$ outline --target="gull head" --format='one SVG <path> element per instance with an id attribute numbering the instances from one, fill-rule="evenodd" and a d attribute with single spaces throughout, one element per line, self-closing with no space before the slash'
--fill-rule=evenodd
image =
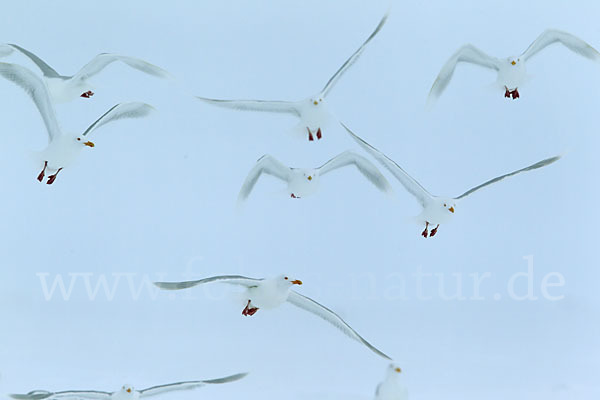
<path id="1" fill-rule="evenodd" d="M 388 375 L 394 376 L 398 375 L 402 373 L 402 369 L 397 365 L 393 363 L 391 363 L 388 367 Z"/>
<path id="2" fill-rule="evenodd" d="M 294 285 L 302 285 L 302 281 L 300 280 L 295 279 L 288 275 L 284 274 L 276 278 L 276 282 L 280 285 L 288 288 L 293 286 Z"/>
<path id="3" fill-rule="evenodd" d="M 323 102 L 323 98 L 321 97 L 316 97 L 314 98 L 310 98 L 310 104 L 311 102 L 313 106 L 318 106 Z"/>
<path id="4" fill-rule="evenodd" d="M 126 384 L 122 386 L 121 391 L 122 394 L 128 397 L 132 397 L 135 392 L 135 390 L 132 385 Z"/>
<path id="5" fill-rule="evenodd" d="M 91 148 L 95 147 L 95 144 L 84 137 L 80 136 L 79 136 L 75 138 L 75 140 L 76 142 L 81 145 L 90 147 Z"/>
<path id="6" fill-rule="evenodd" d="M 508 61 L 511 64 L 509 65 L 515 66 L 519 65 L 521 62 L 520 58 L 518 57 L 510 57 L 509 56 Z"/>
<path id="7" fill-rule="evenodd" d="M 455 210 L 455 203 L 448 200 L 444 200 L 442 204 L 445 210 L 447 210 L 447 212 L 454 214 Z"/>

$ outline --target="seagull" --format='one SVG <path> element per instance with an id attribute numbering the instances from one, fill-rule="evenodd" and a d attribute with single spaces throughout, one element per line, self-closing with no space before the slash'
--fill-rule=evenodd
<path id="1" fill-rule="evenodd" d="M 5 44 L 0 47 L 0 57 L 10 54 L 13 50 L 17 50 L 26 56 L 37 65 L 43 74 L 43 78 L 49 89 L 52 100 L 56 103 L 62 103 L 71 101 L 78 97 L 85 98 L 89 98 L 93 96 L 92 86 L 88 83 L 88 79 L 99 73 L 107 66 L 116 61 L 120 61 L 139 71 L 161 78 L 170 78 L 170 74 L 165 70 L 138 58 L 108 53 L 102 53 L 97 55 L 78 72 L 74 75 L 70 76 L 61 75 L 37 56 L 29 51 L 15 44 Z"/>
<path id="2" fill-rule="evenodd" d="M 110 109 L 84 131 L 81 135 L 65 133 L 59 128 L 54 108 L 46 87 L 40 78 L 26 68 L 15 64 L 0 63 L 0 75 L 11 81 L 25 90 L 29 95 L 37 107 L 43 119 L 49 138 L 49 143 L 45 150 L 39 153 L 39 157 L 43 163 L 43 168 L 37 178 L 41 183 L 47 172 L 55 172 L 48 176 L 47 184 L 52 184 L 61 170 L 73 163 L 81 151 L 87 146 L 92 148 L 96 145 L 87 138 L 96 129 L 112 121 L 125 118 L 136 118 L 148 115 L 154 108 L 148 104 L 136 102 L 117 104 Z"/>
<path id="3" fill-rule="evenodd" d="M 128 384 L 122 386 L 120 390 L 114 392 L 110 392 L 90 390 L 72 390 L 68 391 L 52 392 L 41 390 L 37 390 L 24 394 L 11 394 L 10 397 L 19 400 L 69 399 L 111 400 L 136 400 L 142 398 L 158 395 L 172 391 L 189 390 L 212 384 L 221 384 L 236 381 L 245 377 L 248 373 L 241 373 L 229 376 L 211 380 L 185 381 L 155 386 L 140 390 L 137 390 L 132 386 Z"/>
<path id="4" fill-rule="evenodd" d="M 321 166 L 313 169 L 297 168 L 291 168 L 286 166 L 278 160 L 269 155 L 265 155 L 258 160 L 256 164 L 249 173 L 241 189 L 238 198 L 238 202 L 246 200 L 258 180 L 262 174 L 268 174 L 287 182 L 288 186 L 287 190 L 290 194 L 290 198 L 300 198 L 313 194 L 318 188 L 321 176 L 336 169 L 350 165 L 354 165 L 367 179 L 381 191 L 391 193 L 391 187 L 386 179 L 370 161 L 363 157 L 350 151 L 346 151 L 334 157 Z"/>
<path id="5" fill-rule="evenodd" d="M 375 396 L 375 400 L 408 400 L 408 393 L 407 389 L 400 381 L 400 374 L 402 373 L 402 369 L 398 366 L 394 364 L 390 364 L 386 370 L 386 377 L 377 387 Z"/>
<path id="6" fill-rule="evenodd" d="M 379 356 L 391 360 L 388 356 L 376 348 L 364 339 L 339 316 L 331 310 L 311 299 L 290 289 L 295 285 L 302 285 L 302 281 L 293 279 L 283 275 L 268 279 L 258 279 L 235 275 L 224 275 L 211 277 L 199 280 L 180 282 L 155 282 L 154 284 L 161 289 L 170 290 L 180 290 L 211 282 L 219 282 L 246 287 L 245 297 L 246 305 L 242 312 L 243 316 L 252 316 L 260 309 L 273 309 L 278 307 L 286 301 L 298 307 L 314 314 L 335 326 L 348 336 L 364 345 Z"/>
<path id="7" fill-rule="evenodd" d="M 278 101 L 256 100 L 226 100 L 197 97 L 201 101 L 217 106 L 239 110 L 289 114 L 293 115 L 300 119 L 300 130 L 306 129 L 309 141 L 320 140 L 322 137 L 322 126 L 332 118 L 332 114 L 327 105 L 326 97 L 345 72 L 355 63 L 362 53 L 366 46 L 377 34 L 385 23 L 388 17 L 388 13 L 386 13 L 375 29 L 367 39 L 345 62 L 328 81 L 321 91 L 314 95 L 299 101 Z"/>
<path id="8" fill-rule="evenodd" d="M 471 44 L 467 44 L 458 49 L 443 66 L 430 91 L 428 101 L 429 105 L 439 97 L 448 85 L 458 63 L 463 62 L 471 63 L 497 71 L 497 83 L 505 90 L 504 97 L 515 99 L 520 97 L 518 89 L 525 81 L 527 77 L 526 70 L 526 64 L 532 57 L 551 44 L 559 43 L 578 54 L 594 61 L 600 61 L 600 53 L 586 42 L 569 33 L 558 30 L 550 29 L 543 32 L 521 55 L 504 58 L 498 58 L 490 56 Z"/>
<path id="9" fill-rule="evenodd" d="M 494 178 L 466 191 L 458 197 L 449 197 L 435 196 L 431 194 L 420 184 L 406 172 L 395 162 L 358 136 L 342 123 L 342 125 L 360 146 L 371 155 L 393 174 L 409 193 L 413 195 L 422 207 L 423 209 L 420 215 L 416 217 L 416 222 L 425 224 L 425 228 L 421 234 L 425 238 L 435 236 L 441 224 L 449 221 L 454 213 L 459 201 L 477 191 L 487 186 L 514 175 L 544 167 L 553 163 L 562 157 L 556 156 L 548 158 L 526 167 Z M 429 227 L 435 225 L 435 227 L 429 233 Z"/>

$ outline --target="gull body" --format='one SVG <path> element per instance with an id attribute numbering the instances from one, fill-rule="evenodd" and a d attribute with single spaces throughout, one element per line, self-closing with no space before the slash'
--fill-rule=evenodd
<path id="1" fill-rule="evenodd" d="M 0 63 L 0 75 L 8 80 L 21 87 L 31 98 L 39 111 L 47 131 L 49 142 L 47 147 L 42 151 L 37 153 L 43 171 L 38 176 L 38 181 L 42 181 L 48 172 L 55 172 L 48 176 L 47 184 L 52 184 L 56 178 L 57 174 L 65 167 L 72 165 L 84 148 L 92 148 L 96 145 L 87 137 L 98 128 L 110 122 L 126 118 L 136 118 L 145 116 L 154 110 L 149 104 L 135 102 L 118 104 L 110 109 L 92 124 L 81 134 L 65 133 L 60 127 L 56 118 L 56 114 L 46 86 L 38 77 L 26 68 L 15 64 Z"/>
<path id="2" fill-rule="evenodd" d="M 387 368 L 385 378 L 377 387 L 374 400 L 408 400 L 408 391 L 401 381 L 402 369 L 398 366 L 394 364 L 390 364 Z"/>
<path id="3" fill-rule="evenodd" d="M 391 187 L 386 179 L 372 163 L 364 157 L 350 151 L 346 151 L 334 157 L 318 168 L 294 168 L 288 167 L 270 155 L 265 155 L 259 159 L 254 167 L 249 173 L 241 189 L 238 198 L 239 202 L 244 201 L 248 197 L 256 183 L 262 174 L 267 174 L 275 177 L 287 183 L 287 191 L 289 196 L 293 198 L 299 198 L 308 196 L 314 194 L 318 189 L 320 185 L 320 177 L 334 170 L 348 166 L 355 166 L 362 175 L 380 190 L 389 193 L 391 192 Z"/>
<path id="4" fill-rule="evenodd" d="M 43 75 L 43 79 L 48 88 L 52 101 L 56 103 L 62 103 L 71 101 L 77 98 L 89 98 L 94 95 L 93 86 L 87 81 L 92 77 L 99 73 L 106 67 L 114 62 L 118 61 L 122 62 L 135 69 L 150 75 L 161 78 L 170 78 L 170 74 L 165 70 L 143 60 L 137 58 L 115 54 L 105 53 L 99 54 L 72 76 L 61 75 L 35 54 L 15 44 L 5 44 L 0 46 L 0 57 L 6 56 L 15 50 L 29 58 L 41 71 Z"/>
<path id="5" fill-rule="evenodd" d="M 209 385 L 233 382 L 241 379 L 245 377 L 248 373 L 240 373 L 220 378 L 209 380 L 184 381 L 154 386 L 139 390 L 128 384 L 124 385 L 118 390 L 113 392 L 109 392 L 92 390 L 73 390 L 54 392 L 39 390 L 32 391 L 26 394 L 11 394 L 10 397 L 19 400 L 34 400 L 75 399 L 98 400 L 137 400 L 148 397 L 160 395 L 168 392 L 175 391 L 190 390 Z"/>
<path id="6" fill-rule="evenodd" d="M 252 316 L 260 309 L 274 309 L 287 302 L 316 315 L 339 329 L 346 335 L 365 346 L 376 354 L 386 359 L 390 359 L 387 355 L 376 348 L 363 338 L 340 317 L 331 310 L 309 298 L 291 290 L 294 285 L 302 285 L 302 282 L 283 275 L 268 279 L 259 279 L 236 275 L 223 275 L 193 281 L 177 282 L 155 282 L 156 287 L 166 290 L 180 290 L 189 288 L 199 285 L 214 282 L 218 282 L 245 287 L 244 300 L 246 305 L 242 312 L 243 316 Z"/>
<path id="7" fill-rule="evenodd" d="M 392 173 L 410 194 L 412 194 L 422 207 L 422 211 L 415 219 L 418 223 L 425 224 L 425 230 L 421 233 L 425 238 L 435 236 L 441 223 L 447 223 L 453 216 L 459 202 L 466 197 L 483 188 L 511 176 L 524 172 L 533 170 L 544 167 L 551 164 L 560 159 L 560 156 L 556 156 L 545 159 L 523 168 L 491 179 L 471 189 L 456 197 L 436 196 L 431 194 L 395 162 L 354 133 L 343 124 L 342 125 L 356 142 L 387 169 Z M 428 227 L 436 225 L 430 232 Z"/>
<path id="8" fill-rule="evenodd" d="M 505 58 L 498 58 L 490 56 L 471 44 L 464 45 L 454 53 L 442 68 L 431 88 L 428 99 L 428 104 L 431 105 L 442 93 L 449 83 L 458 64 L 462 62 L 474 64 L 497 72 L 497 84 L 504 89 L 504 97 L 515 99 L 520 97 L 519 89 L 528 79 L 526 63 L 534 56 L 551 44 L 560 43 L 572 51 L 595 62 L 600 62 L 600 53 L 586 42 L 569 33 L 553 29 L 545 30 L 522 54 Z"/>
<path id="9" fill-rule="evenodd" d="M 344 73 L 355 63 L 362 53 L 368 43 L 376 36 L 387 20 L 388 14 L 385 14 L 375 29 L 367 39 L 345 62 L 328 81 L 321 91 L 305 99 L 298 101 L 241 100 L 230 100 L 216 99 L 197 96 L 198 99 L 209 104 L 222 107 L 239 110 L 287 114 L 292 115 L 300 119 L 299 126 L 308 136 L 309 141 L 321 140 L 322 136 L 322 129 L 331 121 L 336 119 L 327 105 L 326 99 L 329 93 Z"/>

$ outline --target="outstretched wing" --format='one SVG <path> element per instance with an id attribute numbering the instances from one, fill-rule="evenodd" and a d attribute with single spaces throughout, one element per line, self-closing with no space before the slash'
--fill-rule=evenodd
<path id="1" fill-rule="evenodd" d="M 105 113 L 97 120 L 87 128 L 83 135 L 86 136 L 96 129 L 106 124 L 120 119 L 131 118 L 138 118 L 146 116 L 156 109 L 146 103 L 136 102 L 131 102 L 129 103 L 123 103 L 115 105 Z"/>
<path id="2" fill-rule="evenodd" d="M 102 391 L 82 391 L 78 390 L 68 391 L 52 392 L 37 390 L 39 391 L 33 391 L 26 394 L 11 394 L 10 397 L 19 400 L 33 400 L 56 399 L 79 399 L 102 400 L 107 400 L 111 398 L 111 393 Z"/>
<path id="3" fill-rule="evenodd" d="M 71 78 L 75 80 L 85 80 L 97 74 L 110 64 L 116 61 L 120 61 L 128 65 L 133 68 L 153 76 L 161 78 L 170 78 L 171 76 L 167 71 L 157 66 L 143 60 L 137 58 L 108 53 L 101 53 L 95 57 L 80 70 L 77 74 Z"/>
<path id="4" fill-rule="evenodd" d="M 442 68 L 433 84 L 428 97 L 428 103 L 439 97 L 448 85 L 452 77 L 458 63 L 465 62 L 496 70 L 498 71 L 500 67 L 500 61 L 496 58 L 488 55 L 476 47 L 470 44 L 467 44 L 458 49 L 450 58 Z"/>
<path id="5" fill-rule="evenodd" d="M 396 163 L 354 133 L 342 123 L 341 124 L 360 146 L 370 154 L 396 177 L 409 193 L 411 193 L 419 202 L 423 207 L 427 206 L 433 197 L 429 192 L 407 173 Z"/>
<path id="6" fill-rule="evenodd" d="M 52 78 L 58 78 L 62 76 L 46 63 L 34 54 L 23 48 L 15 44 L 10 44 L 8 45 L 17 50 L 26 56 L 34 62 L 42 72 L 45 77 Z"/>
<path id="7" fill-rule="evenodd" d="M 191 381 L 186 381 L 150 387 L 139 391 L 140 393 L 140 398 L 144 397 L 148 397 L 161 394 L 172 391 L 185 390 L 189 390 L 211 384 L 221 384 L 239 380 L 245 377 L 248 373 L 241 373 L 221 378 L 211 380 Z"/>
<path id="8" fill-rule="evenodd" d="M 497 177 L 490 180 L 467 191 L 454 199 L 461 199 L 484 187 L 492 184 L 502 180 L 506 178 L 520 173 L 537 169 L 551 164 L 561 158 L 561 156 L 556 156 L 549 158 L 545 159 L 529 166 Z"/>
<path id="9" fill-rule="evenodd" d="M 341 77 L 358 59 L 361 55 L 366 46 L 379 32 L 386 22 L 389 15 L 388 11 L 383 17 L 375 29 L 362 45 L 355 51 L 335 73 L 329 80 L 321 91 L 321 95 L 325 97 Z"/>
<path id="10" fill-rule="evenodd" d="M 168 290 L 180 290 L 211 282 L 219 282 L 248 287 L 252 287 L 256 286 L 258 281 L 259 283 L 263 279 L 257 279 L 236 275 L 225 275 L 223 276 L 216 276 L 199 280 L 179 282 L 154 282 L 154 284 L 161 289 Z"/>
<path id="11" fill-rule="evenodd" d="M 530 45 L 520 57 L 524 58 L 526 61 L 548 46 L 555 43 L 560 43 L 572 51 L 589 59 L 597 61 L 600 60 L 600 53 L 590 45 L 581 39 L 569 33 L 558 30 L 550 29 L 545 31 L 533 42 Z"/>
<path id="12" fill-rule="evenodd" d="M 46 85 L 32 72 L 26 68 L 15 64 L 4 63 L 0 63 L 0 75 L 11 81 L 21 87 L 32 99 L 39 111 L 46 127 L 50 140 L 61 134 L 60 130 L 56 117 L 55 111 L 49 96 Z"/>
<path id="13" fill-rule="evenodd" d="M 350 165 L 354 165 L 368 180 L 380 190 L 388 193 L 392 191 L 391 187 L 388 181 L 374 165 L 364 157 L 350 151 L 346 151 L 334 157 L 319 168 L 320 176 L 336 169 Z"/>
<path id="14" fill-rule="evenodd" d="M 260 176 L 264 173 L 278 178 L 284 181 L 289 182 L 291 175 L 291 169 L 270 155 L 265 155 L 259 159 L 256 164 L 249 173 L 238 195 L 238 201 L 242 201 L 246 200 Z"/>
<path id="15" fill-rule="evenodd" d="M 255 100 L 230 100 L 214 99 L 196 96 L 196 98 L 206 103 L 220 107 L 238 110 L 277 113 L 281 113 L 294 115 L 300 117 L 299 107 L 297 102 L 281 101 Z"/>
<path id="16" fill-rule="evenodd" d="M 287 301 L 296 306 L 312 313 L 327 321 L 339 329 L 345 334 L 351 338 L 361 343 L 378 355 L 391 361 L 391 358 L 376 348 L 363 338 L 339 316 L 331 310 L 313 300 L 294 291 L 290 291 Z"/>

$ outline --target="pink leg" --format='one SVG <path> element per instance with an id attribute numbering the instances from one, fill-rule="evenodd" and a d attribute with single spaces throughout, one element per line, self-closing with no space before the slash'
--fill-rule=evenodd
<path id="1" fill-rule="evenodd" d="M 80 97 L 85 98 L 89 98 L 93 96 L 94 94 L 91 90 L 90 91 L 84 92 L 84 93 L 80 95 Z"/>
<path id="2" fill-rule="evenodd" d="M 317 132 L 316 135 L 318 140 L 320 140 L 322 137 L 322 132 L 320 127 L 319 127 Z"/>
<path id="3" fill-rule="evenodd" d="M 506 98 L 510 98 L 511 97 L 511 93 L 507 87 L 505 85 L 505 89 L 506 89 L 504 97 Z"/>
<path id="4" fill-rule="evenodd" d="M 55 181 L 58 174 L 62 169 L 63 168 L 59 168 L 55 174 L 49 176 L 48 179 L 47 184 L 50 185 Z"/>
<path id="5" fill-rule="evenodd" d="M 427 238 L 429 234 L 428 232 L 428 228 L 429 224 L 426 220 L 426 226 L 424 230 L 421 234 L 424 238 Z"/>
<path id="6" fill-rule="evenodd" d="M 308 140 L 310 141 L 314 141 L 314 138 L 310 129 L 310 128 L 307 127 L 308 133 Z"/>
<path id="7" fill-rule="evenodd" d="M 253 316 L 258 310 L 258 308 L 256 307 L 250 307 L 251 300 L 248 300 L 248 302 L 246 306 L 242 312 L 242 315 L 247 316 Z"/>
<path id="8" fill-rule="evenodd" d="M 437 233 L 439 227 L 439 223 L 432 231 L 431 229 L 430 236 L 431 237 L 435 236 L 436 232 Z"/>
<path id="9" fill-rule="evenodd" d="M 297 196 L 293 193 L 291 194 L 291 198 L 298 199 L 301 197 Z"/>
<path id="10" fill-rule="evenodd" d="M 512 94 L 512 98 L 515 99 L 519 98 L 520 96 L 518 90 L 519 89 L 515 89 L 511 94 Z"/>
<path id="11" fill-rule="evenodd" d="M 47 167 L 48 163 L 46 160 L 44 163 L 44 167 L 43 169 L 38 176 L 37 179 L 40 183 L 42 181 L 45 175 L 45 171 Z"/>

